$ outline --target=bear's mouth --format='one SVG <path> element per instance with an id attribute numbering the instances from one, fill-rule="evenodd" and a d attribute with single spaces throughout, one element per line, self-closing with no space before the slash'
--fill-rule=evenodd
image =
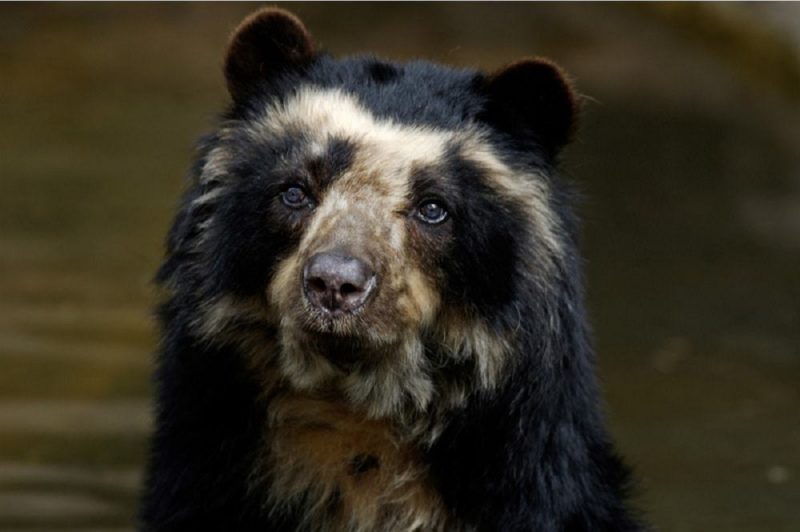
<path id="1" fill-rule="evenodd" d="M 328 332 L 316 332 L 306 331 L 308 346 L 318 355 L 323 357 L 340 370 L 347 372 L 351 372 L 363 369 L 367 369 L 378 362 L 378 354 L 373 346 L 369 345 L 365 338 L 359 336 L 346 334 L 339 334 Z"/>
<path id="2" fill-rule="evenodd" d="M 361 335 L 358 331 L 363 328 L 365 324 L 361 323 L 365 320 L 361 314 L 361 308 L 354 312 L 342 313 L 344 312 L 331 312 L 311 306 L 306 299 L 304 302 L 303 309 L 302 327 L 306 333 L 323 337 L 342 338 L 352 338 L 355 342 Z"/>

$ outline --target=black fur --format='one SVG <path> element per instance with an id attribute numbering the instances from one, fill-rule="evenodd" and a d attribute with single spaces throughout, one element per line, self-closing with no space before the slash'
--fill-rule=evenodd
<path id="1" fill-rule="evenodd" d="M 604 428 L 584 310 L 581 267 L 576 247 L 576 221 L 569 207 L 571 195 L 556 179 L 549 183 L 555 194 L 551 206 L 560 221 L 558 238 L 565 251 L 549 284 L 542 284 L 521 265 L 522 243 L 537 238 L 524 232 L 524 212 L 480 183 L 481 170 L 467 162 L 454 146 L 437 175 L 416 175 L 415 194 L 422 195 L 434 188 L 445 189 L 457 221 L 445 234 L 431 234 L 432 266 L 441 272 L 445 304 L 459 305 L 486 319 L 498 334 L 516 331 L 515 368 L 497 391 L 472 396 L 466 407 L 450 414 L 446 430 L 425 453 L 434 479 L 449 511 L 466 525 L 485 531 L 625 531 L 642 529 L 626 506 L 629 473 L 614 452 Z M 262 294 L 277 262 L 299 240 L 296 221 L 269 202 L 284 183 L 285 161 L 303 138 L 301 133 L 255 145 L 243 136 L 223 139 L 213 134 L 202 142 L 190 185 L 170 233 L 167 254 L 157 280 L 170 294 L 158 313 L 163 332 L 158 367 L 157 421 L 140 520 L 144 530 L 295 530 L 298 517 L 290 511 L 268 507 L 253 476 L 265 421 L 265 398 L 237 348 L 211 346 L 192 331 L 192 323 L 201 304 L 221 294 Z M 284 98 L 301 85 L 342 88 L 377 116 L 403 123 L 457 130 L 477 121 L 487 126 L 493 146 L 508 165 L 549 175 L 571 124 L 553 124 L 521 138 L 497 110 L 514 102 L 493 103 L 492 79 L 472 70 L 455 70 L 424 62 L 390 64 L 368 57 L 337 59 L 324 55 L 309 56 L 293 32 L 294 48 L 304 50 L 303 61 L 282 66 L 260 83 L 239 63 L 234 63 L 234 83 L 241 85 L 225 118 L 227 123 L 252 121 L 270 102 Z M 236 182 L 213 207 L 193 208 L 190 203 L 206 191 L 197 179 L 210 150 L 224 144 L 235 162 Z M 352 147 L 342 143 L 307 169 L 329 177 L 348 164 Z M 213 214 L 220 220 L 205 243 L 198 246 L 199 224 Z M 378 466 L 375 457 L 363 456 L 351 466 L 358 473 Z M 520 88 L 509 98 L 525 97 Z M 242 331 L 257 327 L 245 321 Z M 275 331 L 259 330 L 266 338 Z"/>

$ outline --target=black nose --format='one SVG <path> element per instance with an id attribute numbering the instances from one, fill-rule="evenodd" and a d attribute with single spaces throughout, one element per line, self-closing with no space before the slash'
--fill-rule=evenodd
<path id="1" fill-rule="evenodd" d="M 305 265 L 304 272 L 304 284 L 306 296 L 311 303 L 319 308 L 332 312 L 351 312 L 359 307 L 366 301 L 376 284 L 374 272 L 366 262 L 341 252 L 323 252 L 312 256 Z"/>

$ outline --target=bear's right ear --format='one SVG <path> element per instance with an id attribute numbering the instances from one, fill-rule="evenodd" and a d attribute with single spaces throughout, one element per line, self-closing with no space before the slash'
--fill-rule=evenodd
<path id="1" fill-rule="evenodd" d="M 551 157 L 556 156 L 560 150 L 571 138 L 575 129 L 579 107 L 575 92 L 561 69 L 549 60 L 538 58 L 529 58 L 517 62 L 497 72 L 488 78 L 484 88 L 487 98 L 487 103 L 483 115 L 484 119 L 495 127 L 523 140 L 534 142 Z"/>
<path id="2" fill-rule="evenodd" d="M 298 69 L 310 63 L 316 55 L 313 42 L 310 35 L 300 20 L 287 11 L 276 8 L 264 8 L 247 17 L 234 32 L 230 40 L 225 61 L 225 74 L 228 90 L 235 102 L 243 101 L 262 83 L 270 80 L 283 73 Z"/>

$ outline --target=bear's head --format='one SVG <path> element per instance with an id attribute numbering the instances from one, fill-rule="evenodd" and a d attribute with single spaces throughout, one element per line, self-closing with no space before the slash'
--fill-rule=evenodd
<path id="1" fill-rule="evenodd" d="M 536 332 L 557 322 L 559 307 L 551 303 L 570 277 L 571 230 L 563 192 L 551 177 L 554 160 L 572 132 L 576 110 L 575 95 L 557 67 L 542 59 L 524 59 L 492 75 L 418 62 L 395 64 L 368 57 L 337 59 L 317 51 L 306 29 L 294 16 L 277 9 L 263 9 L 249 18 L 234 32 L 225 62 L 226 82 L 233 102 L 218 130 L 202 141 L 192 183 L 170 237 L 168 257 L 159 277 L 188 311 L 193 333 L 200 341 L 238 346 L 259 369 L 299 391 L 336 395 L 373 417 L 403 415 L 459 405 L 472 394 L 492 391 L 521 356 L 531 356 L 549 340 Z"/>

